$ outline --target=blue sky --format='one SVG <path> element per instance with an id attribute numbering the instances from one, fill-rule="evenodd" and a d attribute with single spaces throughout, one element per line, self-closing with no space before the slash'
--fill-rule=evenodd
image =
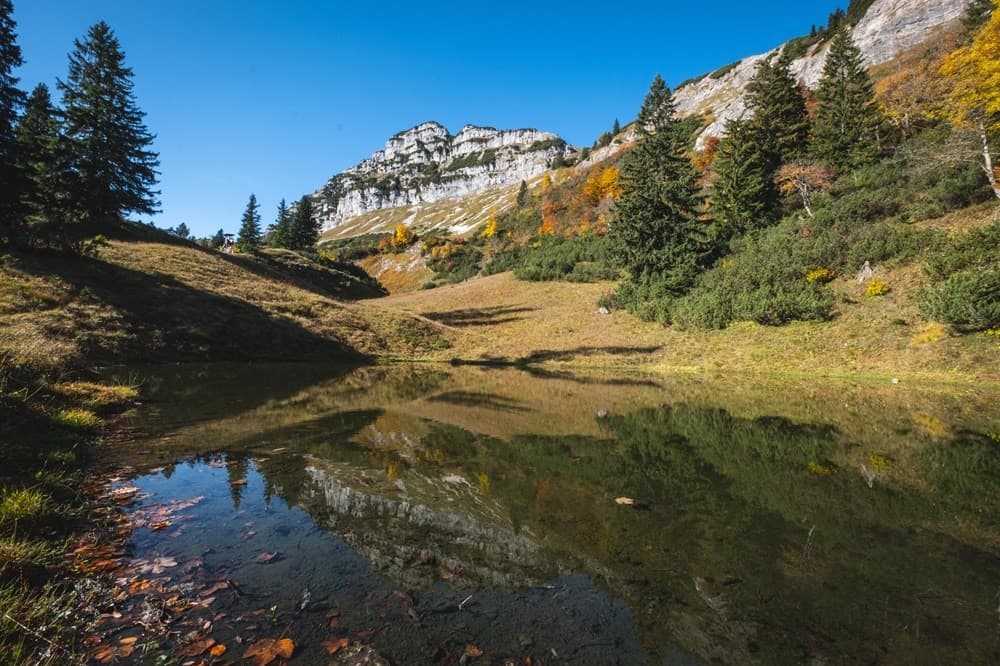
<path id="1" fill-rule="evenodd" d="M 653 75 L 659 71 L 670 85 L 771 47 L 825 23 L 837 0 L 731 2 L 612 2 L 398 3 L 195 0 L 14 0 L 18 37 L 26 63 L 18 73 L 24 90 L 65 77 L 72 42 L 102 18 L 114 28 L 134 72 L 135 95 L 161 158 L 162 213 L 153 219 L 161 228 L 184 222 L 198 235 L 236 230 L 250 192 L 257 194 L 265 224 L 272 221 L 279 198 L 294 199 L 321 186 L 332 175 L 370 155 L 394 132 L 434 119 L 456 132 L 467 123 L 505 128 L 530 127 L 556 132 L 575 145 L 589 145 L 618 118 L 623 124 L 634 117 Z"/>

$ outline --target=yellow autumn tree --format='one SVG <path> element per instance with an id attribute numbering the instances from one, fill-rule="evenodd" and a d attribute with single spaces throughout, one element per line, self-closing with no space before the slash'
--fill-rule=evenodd
<path id="1" fill-rule="evenodd" d="M 481 233 L 482 238 L 487 239 L 493 238 L 496 234 L 497 230 L 497 216 L 492 212 L 485 224 Z"/>
<path id="2" fill-rule="evenodd" d="M 409 246 L 413 241 L 414 238 L 413 233 L 405 224 L 398 224 L 395 228 L 391 244 L 397 248 L 401 248 Z"/>
<path id="3" fill-rule="evenodd" d="M 981 166 L 985 172 L 996 197 L 1000 198 L 997 169 L 993 165 L 989 134 L 1000 130 L 1000 2 L 993 0 L 994 9 L 989 19 L 976 34 L 971 44 L 959 48 L 946 57 L 940 72 L 950 79 L 953 87 L 943 114 L 955 125 L 972 127 L 977 133 L 982 143 Z"/>
<path id="4" fill-rule="evenodd" d="M 546 172 L 543 176 L 541 182 L 541 188 L 543 192 L 547 191 L 551 188 L 552 184 L 552 179 L 550 173 Z"/>
<path id="5" fill-rule="evenodd" d="M 605 198 L 617 199 L 621 192 L 621 188 L 618 183 L 619 179 L 619 169 L 615 167 L 608 167 L 600 171 L 593 171 L 584 183 L 581 193 L 581 198 L 590 205 L 596 206 Z"/>

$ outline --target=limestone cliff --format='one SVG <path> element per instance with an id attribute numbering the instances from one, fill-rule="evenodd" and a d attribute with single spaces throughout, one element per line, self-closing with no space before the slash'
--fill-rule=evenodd
<path id="1" fill-rule="evenodd" d="M 970 0 L 874 0 L 862 18 L 852 28 L 852 37 L 870 66 L 881 64 L 920 44 L 935 32 L 957 21 L 965 11 Z M 766 53 L 748 57 L 733 65 L 680 86 L 675 93 L 678 112 L 683 116 L 698 113 L 708 116 L 712 120 L 701 137 L 723 135 L 726 120 L 741 117 L 745 112 L 744 91 L 759 61 L 779 52 L 780 46 Z M 808 87 L 813 88 L 818 83 L 829 48 L 829 40 L 819 40 L 807 48 L 806 52 L 792 62 L 792 72 Z"/>
<path id="2" fill-rule="evenodd" d="M 504 130 L 467 125 L 456 135 L 451 135 L 446 128 L 435 122 L 427 122 L 389 138 L 385 147 L 357 165 L 333 177 L 313 195 L 323 230 L 329 230 L 356 216 L 376 210 L 465 197 L 532 179 L 546 170 L 557 156 L 571 150 L 557 135 L 532 129 Z"/>

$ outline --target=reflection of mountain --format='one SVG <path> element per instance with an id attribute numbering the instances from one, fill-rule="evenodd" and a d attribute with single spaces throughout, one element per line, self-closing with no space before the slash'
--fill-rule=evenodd
<path id="1" fill-rule="evenodd" d="M 405 586 L 426 588 L 444 576 L 459 584 L 482 586 L 515 587 L 535 586 L 558 575 L 556 568 L 535 541 L 525 534 L 516 533 L 509 527 L 491 523 L 462 511 L 460 505 L 471 503 L 472 489 L 463 478 L 449 478 L 433 493 L 433 483 L 424 483 L 419 500 L 403 490 L 399 500 L 349 485 L 363 483 L 365 478 L 349 468 L 314 461 L 306 469 L 309 489 L 299 497 L 311 514 L 326 529 L 340 534 L 381 572 Z M 401 481 L 397 487 L 406 487 Z"/>

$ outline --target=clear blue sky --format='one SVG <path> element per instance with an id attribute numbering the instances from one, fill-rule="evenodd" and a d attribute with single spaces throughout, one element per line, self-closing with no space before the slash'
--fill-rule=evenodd
<path id="1" fill-rule="evenodd" d="M 633 119 L 654 74 L 660 72 L 671 85 L 776 45 L 826 22 L 836 0 L 602 3 L 549 1 L 489 3 L 337 2 L 194 0 L 14 0 L 18 37 L 26 63 L 19 71 L 22 90 L 44 81 L 55 91 L 55 78 L 65 78 L 71 44 L 102 18 L 115 30 L 134 73 L 135 95 L 161 158 L 162 213 L 153 219 L 161 228 L 184 222 L 199 236 L 236 228 L 250 192 L 257 194 L 265 224 L 272 221 L 279 198 L 296 199 L 383 146 L 389 136 L 427 120 L 438 120 L 454 133 L 467 123 L 505 128 L 530 127 L 556 132 L 574 145 L 589 145 L 618 118 L 624 123 Z"/>

